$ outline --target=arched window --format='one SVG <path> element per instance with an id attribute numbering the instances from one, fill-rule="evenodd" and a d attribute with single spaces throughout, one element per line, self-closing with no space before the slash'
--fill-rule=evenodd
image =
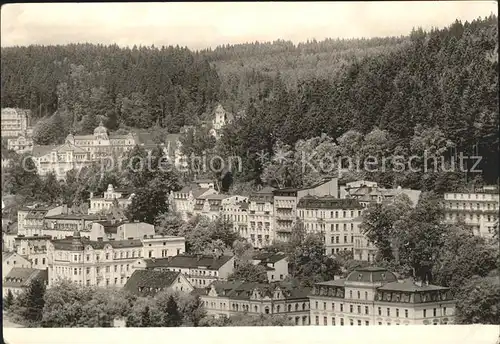
<path id="1" fill-rule="evenodd" d="M 269 314 L 269 310 L 270 312 L 269 308 L 270 307 L 265 307 L 265 314 Z"/>
<path id="2" fill-rule="evenodd" d="M 276 308 L 276 312 L 279 313 L 280 311 L 280 305 L 277 305 Z"/>
<path id="3" fill-rule="evenodd" d="M 360 299 L 360 291 L 357 291 L 357 298 Z"/>
<path id="4" fill-rule="evenodd" d="M 297 304 L 295 304 L 295 311 L 298 311 L 299 309 L 299 305 Z"/>
<path id="5" fill-rule="evenodd" d="M 254 306 L 254 311 L 257 312 L 258 312 L 258 306 Z"/>
<path id="6" fill-rule="evenodd" d="M 306 305 L 304 302 L 302 305 L 302 310 L 306 310 Z"/>
<path id="7" fill-rule="evenodd" d="M 288 312 L 291 312 L 292 306 L 290 305 L 288 305 Z"/>

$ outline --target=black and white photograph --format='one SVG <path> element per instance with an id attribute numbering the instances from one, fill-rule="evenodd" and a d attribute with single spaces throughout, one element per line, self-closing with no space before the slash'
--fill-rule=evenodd
<path id="1" fill-rule="evenodd" d="M 134 327 L 144 332 L 188 327 L 192 336 L 208 327 L 219 328 L 221 341 L 204 335 L 193 341 L 209 343 L 244 343 L 268 327 L 275 333 L 294 336 L 278 343 L 313 342 L 320 337 L 356 340 L 356 333 L 406 333 L 408 343 L 427 331 L 455 334 L 457 341 L 444 341 L 435 336 L 425 343 L 480 343 L 479 334 L 489 332 L 488 344 L 498 341 L 500 329 L 498 3 L 493 1 L 353 2 L 259 2 L 18 3 L 1 6 L 2 310 L 5 343 L 41 343 L 34 331 L 113 327 L 116 334 Z M 88 337 L 66 333 L 57 343 L 95 343 Z M 118 343 L 143 342 L 139 340 L 125 337 Z M 223 341 L 223 333 L 232 333 L 233 341 Z M 23 333 L 29 337 L 26 341 L 13 338 Z"/>

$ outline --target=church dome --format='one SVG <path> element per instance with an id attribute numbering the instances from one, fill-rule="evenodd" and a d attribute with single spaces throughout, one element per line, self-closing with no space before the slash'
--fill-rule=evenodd
<path id="1" fill-rule="evenodd" d="M 95 128 L 94 133 L 95 136 L 106 135 L 107 135 L 107 131 L 106 126 L 105 128 L 102 121 L 101 121 L 98 127 Z"/>

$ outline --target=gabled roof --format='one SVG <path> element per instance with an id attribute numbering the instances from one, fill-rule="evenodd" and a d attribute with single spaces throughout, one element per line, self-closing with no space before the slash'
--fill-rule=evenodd
<path id="1" fill-rule="evenodd" d="M 8 275 L 4 278 L 3 287 L 28 287 L 32 280 L 37 279 L 42 279 L 45 283 L 48 279 L 48 270 L 43 270 L 28 268 L 20 268 L 14 267 L 16 268 L 12 268 Z"/>
<path id="2" fill-rule="evenodd" d="M 140 295 L 144 296 L 156 294 L 159 290 L 164 290 L 171 287 L 180 274 L 179 272 L 150 270 L 135 270 L 125 284 L 124 289 L 136 295 Z"/>
<path id="3" fill-rule="evenodd" d="M 58 152 L 65 152 L 72 151 L 76 153 L 88 153 L 87 151 L 80 147 L 75 145 L 68 142 L 66 142 L 62 145 L 56 148 L 57 153 Z"/>
<path id="4" fill-rule="evenodd" d="M 191 255 L 183 254 L 172 257 L 166 258 L 144 259 L 147 268 L 163 267 L 180 268 L 194 268 L 203 267 L 209 270 L 217 270 L 219 269 L 230 260 L 234 256 L 220 256 L 219 258 L 215 258 L 209 255 Z"/>
<path id="5" fill-rule="evenodd" d="M 254 290 L 256 290 L 260 293 L 262 297 L 268 297 L 273 298 L 273 294 L 276 289 L 281 290 L 284 298 L 289 300 L 294 299 L 307 299 L 309 293 L 311 289 L 309 288 L 301 288 L 288 282 L 260 283 L 253 282 L 233 281 L 228 282 L 216 281 L 211 284 L 207 290 L 213 287 L 219 296 L 227 297 L 230 299 L 249 300 L 251 297 Z"/>
<path id="6" fill-rule="evenodd" d="M 196 198 L 200 199 L 215 200 L 221 200 L 226 199 L 234 196 L 230 195 L 220 194 L 209 194 L 211 195 L 200 196 Z"/>
<path id="7" fill-rule="evenodd" d="M 16 253 L 14 252 L 2 252 L 2 261 L 4 261 L 8 259 Z"/>

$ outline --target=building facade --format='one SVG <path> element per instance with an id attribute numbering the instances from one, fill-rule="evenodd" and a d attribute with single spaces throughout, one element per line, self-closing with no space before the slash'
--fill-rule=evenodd
<path id="1" fill-rule="evenodd" d="M 151 258 L 138 259 L 134 264 L 134 268 L 139 269 L 149 269 L 163 271 L 169 271 L 180 272 L 186 277 L 193 287 L 198 288 L 207 288 L 213 281 L 226 280 L 234 270 L 234 256 L 221 256 L 217 257 L 205 255 L 194 255 L 180 254 L 172 257 L 159 259 Z"/>
<path id="2" fill-rule="evenodd" d="M 218 104 L 214 112 L 212 122 L 212 127 L 210 131 L 210 134 L 214 136 L 218 140 L 221 136 L 221 132 L 223 127 L 229 123 L 234 119 L 234 116 L 223 108 L 222 105 Z"/>
<path id="3" fill-rule="evenodd" d="M 271 314 L 285 316 L 294 321 L 296 325 L 306 326 L 310 324 L 309 311 L 308 288 L 300 289 L 284 282 L 278 283 L 258 283 L 236 282 L 215 282 L 203 290 L 200 297 L 203 302 L 204 307 L 208 314 L 217 317 L 228 317 L 241 314 L 245 314 L 257 316 L 261 314 Z"/>
<path id="4" fill-rule="evenodd" d="M 8 275 L 9 272 L 14 268 L 31 268 L 31 262 L 27 259 L 16 252 L 15 251 L 13 252 L 2 252 L 2 276 L 3 278 Z"/>
<path id="5" fill-rule="evenodd" d="M 11 108 L 2 108 L 1 113 L 1 137 L 17 137 L 21 135 L 27 134 L 31 134 L 32 130 L 30 124 L 30 119 L 31 115 L 30 110 L 19 109 Z"/>
<path id="6" fill-rule="evenodd" d="M 194 289 L 187 279 L 182 273 L 169 271 L 147 270 L 135 270 L 126 283 L 124 289 L 133 294 L 139 296 L 153 296 L 160 292 L 167 290 L 178 292 L 189 293 L 193 291 Z"/>
<path id="7" fill-rule="evenodd" d="M 100 212 L 106 212 L 110 210 L 115 205 L 123 209 L 127 208 L 132 202 L 132 199 L 134 195 L 130 190 L 119 188 L 114 188 L 112 184 L 109 184 L 107 190 L 103 193 L 102 197 L 98 197 L 92 193 L 90 195 L 90 207 L 88 210 L 88 214 L 94 214 Z"/>
<path id="8" fill-rule="evenodd" d="M 273 191 L 274 201 L 274 207 L 273 211 L 275 218 L 275 239 L 279 241 L 288 241 L 290 238 L 292 230 L 297 218 L 297 205 L 300 199 L 305 196 L 331 196 L 336 197 L 338 194 L 338 178 L 329 178 L 322 182 L 307 188 L 297 189 L 279 189 Z"/>
<path id="9" fill-rule="evenodd" d="M 455 223 L 461 219 L 465 224 L 470 227 L 474 234 L 483 237 L 492 237 L 495 227 L 498 226 L 499 196 L 498 190 L 487 189 L 482 192 L 468 193 L 445 193 L 443 203 L 446 223 Z"/>
<path id="10" fill-rule="evenodd" d="M 411 280 L 399 281 L 393 273 L 383 268 L 371 267 L 367 268 L 360 268 L 350 273 L 347 278 L 318 283 L 314 287 L 309 297 L 311 306 L 311 324 L 319 326 L 343 325 L 358 326 L 382 325 L 439 324 L 449 324 L 454 322 L 455 304 L 449 288 L 431 285 L 421 284 Z"/>
<path id="11" fill-rule="evenodd" d="M 288 264 L 288 256 L 284 254 L 280 253 L 258 253 L 252 257 L 252 263 L 255 265 L 260 265 L 264 267 L 266 271 L 268 282 L 273 282 L 282 281 L 286 279 L 289 275 Z"/>
<path id="12" fill-rule="evenodd" d="M 260 248 L 271 245 L 275 241 L 274 220 L 274 199 L 273 192 L 275 189 L 271 187 L 266 187 L 261 190 L 250 195 L 248 206 L 248 224 L 244 231 L 239 232 L 242 237 L 243 237 L 255 247 Z"/>
<path id="13" fill-rule="evenodd" d="M 212 186 L 206 187 L 201 187 L 197 184 L 192 184 L 184 187 L 180 190 L 176 192 L 171 191 L 170 200 L 170 204 L 172 204 L 172 209 L 179 214 L 184 221 L 189 220 L 194 214 L 195 203 L 197 198 L 211 195 L 219 193 Z"/>
<path id="14" fill-rule="evenodd" d="M 331 196 L 325 196 L 321 197 L 313 196 L 305 196 L 298 202 L 297 209 L 298 218 L 302 220 L 306 233 L 317 232 L 324 234 L 326 254 L 334 255 L 342 251 L 350 250 L 354 253 L 355 239 L 361 236 L 359 226 L 361 223 L 361 216 L 363 207 L 356 199 L 341 199 Z M 361 252 L 356 252 L 355 258 L 361 258 Z M 356 248 L 359 251 L 361 247 Z"/>

